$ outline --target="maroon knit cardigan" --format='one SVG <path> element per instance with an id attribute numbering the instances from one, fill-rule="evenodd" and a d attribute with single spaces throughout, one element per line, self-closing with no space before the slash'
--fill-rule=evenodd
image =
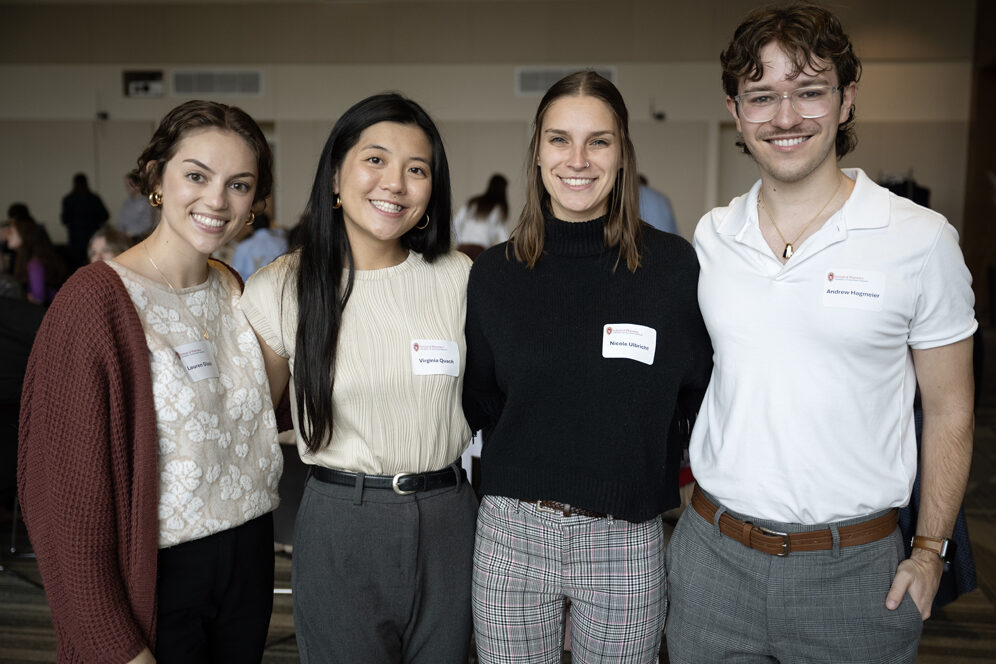
<path id="1" fill-rule="evenodd" d="M 18 459 L 18 490 L 26 525 L 36 553 L 57 636 L 59 662 L 127 662 L 147 647 L 155 649 L 158 524 L 158 479 L 157 434 L 149 354 L 140 318 L 118 274 L 102 261 L 78 270 L 59 292 L 44 319 L 30 357 L 22 397 Z"/>

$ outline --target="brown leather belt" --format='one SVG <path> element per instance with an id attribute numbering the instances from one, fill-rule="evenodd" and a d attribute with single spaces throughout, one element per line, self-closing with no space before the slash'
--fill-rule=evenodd
<path id="1" fill-rule="evenodd" d="M 576 507 L 568 504 L 554 501 L 538 500 L 532 500 L 530 501 L 520 501 L 527 503 L 536 505 L 539 511 L 557 513 L 565 517 L 576 516 L 584 516 L 598 518 L 607 518 L 608 514 L 595 512 Z"/>
<path id="2" fill-rule="evenodd" d="M 770 555 L 785 556 L 792 552 L 828 550 L 833 549 L 833 536 L 829 529 L 808 532 L 786 533 L 769 530 L 745 521 L 738 520 L 724 511 L 719 520 L 720 533 L 748 547 Z M 884 515 L 868 521 L 838 528 L 841 548 L 869 543 L 890 535 L 896 529 L 898 518 L 898 511 L 893 509 Z M 712 524 L 718 508 L 696 487 L 693 493 L 691 504 L 695 511 Z"/>

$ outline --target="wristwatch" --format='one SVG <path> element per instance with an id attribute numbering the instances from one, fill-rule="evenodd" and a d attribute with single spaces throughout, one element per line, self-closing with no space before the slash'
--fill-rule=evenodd
<path id="1" fill-rule="evenodd" d="M 938 538 L 916 535 L 912 537 L 911 544 L 912 548 L 917 548 L 932 552 L 938 555 L 943 561 L 948 562 L 953 555 L 954 547 L 954 542 L 947 538 Z"/>

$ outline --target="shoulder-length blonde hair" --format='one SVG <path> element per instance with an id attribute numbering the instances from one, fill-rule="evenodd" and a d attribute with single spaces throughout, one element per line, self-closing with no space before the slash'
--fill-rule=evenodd
<path id="1" fill-rule="evenodd" d="M 550 106 L 560 98 L 568 96 L 589 96 L 603 101 L 611 111 L 615 119 L 621 147 L 621 165 L 609 196 L 607 221 L 605 225 L 604 238 L 606 247 L 618 247 L 620 261 L 624 260 L 631 272 L 640 266 L 640 229 L 637 173 L 635 152 L 628 129 L 628 112 L 622 97 L 617 88 L 609 81 L 593 71 L 581 71 L 566 76 L 552 86 L 543 97 L 537 110 L 526 164 L 527 186 L 526 201 L 511 240 L 516 258 L 532 268 L 542 256 L 545 236 L 543 210 L 549 203 L 549 195 L 544 186 L 538 162 L 544 117 Z"/>

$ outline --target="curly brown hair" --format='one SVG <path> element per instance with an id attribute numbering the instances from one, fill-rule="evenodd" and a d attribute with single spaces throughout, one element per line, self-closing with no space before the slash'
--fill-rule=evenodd
<path id="1" fill-rule="evenodd" d="M 766 6 L 754 10 L 746 16 L 737 28 L 730 43 L 720 57 L 722 68 L 722 81 L 724 90 L 731 99 L 738 94 L 740 80 L 758 81 L 764 76 L 764 66 L 759 53 L 770 42 L 777 42 L 793 61 L 797 75 L 807 68 L 817 71 L 828 71 L 827 62 L 836 70 L 841 88 L 857 82 L 861 74 L 861 64 L 848 37 L 836 16 L 825 8 L 810 3 L 795 3 L 785 6 Z M 839 160 L 855 148 L 857 139 L 854 129 L 854 106 L 852 105 L 848 119 L 839 125 L 836 136 L 836 155 Z M 750 154 L 745 144 L 741 140 L 737 145 L 746 153 Z"/>
<path id="2" fill-rule="evenodd" d="M 273 180 L 272 176 L 273 156 L 265 137 L 256 122 L 242 109 L 212 101 L 195 100 L 184 103 L 174 108 L 164 117 L 149 143 L 138 159 L 137 168 L 130 172 L 128 178 L 143 195 L 150 195 L 159 184 L 166 164 L 174 155 L 180 142 L 190 130 L 216 128 L 232 131 L 244 139 L 257 159 L 257 181 L 253 202 L 254 206 L 267 198 L 271 192 Z"/>

